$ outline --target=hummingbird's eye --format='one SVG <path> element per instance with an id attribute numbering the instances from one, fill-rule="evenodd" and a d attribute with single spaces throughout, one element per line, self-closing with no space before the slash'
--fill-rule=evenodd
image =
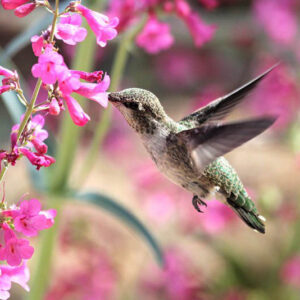
<path id="1" fill-rule="evenodd" d="M 136 102 L 124 102 L 123 105 L 127 108 L 134 110 L 138 110 L 139 108 L 139 104 Z"/>

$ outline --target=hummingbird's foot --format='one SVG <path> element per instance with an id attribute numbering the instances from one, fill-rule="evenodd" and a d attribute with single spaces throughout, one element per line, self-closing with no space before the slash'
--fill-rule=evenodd
<path id="1" fill-rule="evenodd" d="M 203 206 L 207 207 L 207 206 L 206 202 L 205 202 L 196 195 L 194 195 L 192 201 L 192 203 L 194 207 L 198 212 L 203 213 L 203 211 L 201 210 L 199 206 Z"/>

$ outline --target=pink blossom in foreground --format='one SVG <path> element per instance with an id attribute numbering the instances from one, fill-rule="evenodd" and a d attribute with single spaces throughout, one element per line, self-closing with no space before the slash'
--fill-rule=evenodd
<path id="1" fill-rule="evenodd" d="M 5 223 L 1 226 L 4 231 L 4 235 L 5 245 L 4 247 L 0 249 L 0 259 L 2 260 L 6 260 L 8 264 L 12 266 L 16 266 L 20 265 L 23 259 L 29 259 L 33 256 L 34 249 L 33 247 L 29 245 L 29 241 L 25 239 L 19 239 L 13 231 L 14 230 L 10 229 Z"/>
<path id="2" fill-rule="evenodd" d="M 102 47 L 106 46 L 108 40 L 111 40 L 117 36 L 117 32 L 115 28 L 118 24 L 120 20 L 116 17 L 115 17 L 111 19 L 105 15 L 99 13 L 91 10 L 84 6 L 80 4 L 76 4 L 76 10 L 81 13 L 84 18 L 85 18 L 91 29 L 94 33 L 96 36 L 97 44 Z"/>
<path id="3" fill-rule="evenodd" d="M 35 35 L 31 37 L 32 48 L 35 55 L 35 56 L 39 56 L 41 55 L 43 50 L 45 46 L 45 41 L 43 37 L 44 36 L 39 36 Z"/>
<path id="4" fill-rule="evenodd" d="M 66 44 L 73 45 L 84 40 L 87 34 L 87 30 L 85 28 L 81 27 L 81 16 L 77 14 L 66 14 L 62 15 L 56 29 L 55 37 L 64 41 Z"/>
<path id="5" fill-rule="evenodd" d="M 209 25 L 204 22 L 197 13 L 192 12 L 187 16 L 183 18 L 193 38 L 194 42 L 197 47 L 199 47 L 203 46 L 206 42 L 210 41 L 215 33 L 216 29 L 216 25 Z"/>
<path id="6" fill-rule="evenodd" d="M 140 34 L 137 36 L 136 41 L 137 45 L 142 48 L 147 52 L 151 54 L 157 53 L 168 48 L 172 45 L 174 41 L 173 37 L 170 32 L 170 26 L 165 23 L 159 22 L 155 16 L 151 16 L 148 20 L 147 23 Z"/>
<path id="7" fill-rule="evenodd" d="M 14 14 L 18 17 L 24 17 L 28 15 L 30 13 L 35 9 L 37 5 L 34 3 L 27 3 L 25 4 L 20 6 L 15 9 Z"/>
<path id="8" fill-rule="evenodd" d="M 162 299 L 175 300 L 179 299 L 181 300 L 202 299 L 201 293 L 202 287 L 201 281 L 199 279 L 201 276 L 198 269 L 194 274 L 191 263 L 188 257 L 178 250 L 173 249 L 166 251 L 165 258 L 165 266 L 163 270 L 158 265 L 151 265 L 143 269 L 142 274 L 141 289 L 141 293 L 144 299 Z"/>
<path id="9" fill-rule="evenodd" d="M 48 167 L 55 162 L 55 159 L 45 154 L 48 149 L 47 145 L 43 141 L 48 137 L 48 133 L 46 130 L 42 129 L 44 125 L 44 117 L 38 114 L 37 113 L 28 123 L 26 129 L 23 133 L 21 137 L 21 145 L 17 145 L 17 137 L 20 125 L 21 124 L 16 124 L 12 127 L 11 136 L 11 144 L 12 152 L 5 152 L 5 156 L 1 159 L 6 159 L 10 164 L 14 165 L 17 158 L 22 154 L 26 156 L 31 163 L 39 169 L 43 166 Z M 23 118 L 22 115 L 21 122 Z"/>
<path id="10" fill-rule="evenodd" d="M 14 9 L 21 5 L 22 5 L 29 1 L 27 0 L 1 0 L 1 3 L 4 9 L 11 10 L 9 9 Z"/>
<path id="11" fill-rule="evenodd" d="M 28 201 L 25 200 L 21 202 L 17 217 L 14 218 L 15 230 L 22 233 L 26 236 L 36 236 L 40 230 L 43 230 L 47 228 L 47 219 L 45 215 L 40 214 L 41 210 L 41 206 L 40 202 L 36 199 L 32 199 Z"/>
<path id="12" fill-rule="evenodd" d="M 298 29 L 297 18 L 295 13 L 295 9 L 293 8 L 292 1 L 279 0 L 275 1 L 271 0 L 255 0 L 254 3 L 254 11 L 256 16 L 258 20 L 262 25 L 268 35 L 275 41 L 282 44 L 288 45 L 292 45 L 295 41 Z"/>
<path id="13" fill-rule="evenodd" d="M 7 10 L 15 9 L 15 11 L 14 12 L 17 17 L 24 17 L 26 16 L 36 8 L 37 4 L 33 2 L 27 3 L 30 1 L 26 0 L 1 0 L 1 3 L 4 9 L 9 9 Z"/>
<path id="14" fill-rule="evenodd" d="M 44 84 L 53 84 L 58 80 L 62 80 L 66 75 L 68 71 L 68 70 L 64 63 L 63 58 L 61 55 L 56 52 L 51 48 L 47 48 L 44 53 L 39 56 L 38 63 L 34 65 L 33 64 L 32 71 L 33 76 L 37 78 L 41 78 Z"/>
<path id="15" fill-rule="evenodd" d="M 110 77 L 106 74 L 105 73 L 104 77 L 101 82 L 97 83 L 87 83 L 81 82 L 78 89 L 75 90 L 75 92 L 85 97 L 98 103 L 104 107 L 107 107 L 108 103 L 108 97 L 106 92 L 109 87 L 110 83 Z"/>
<path id="16" fill-rule="evenodd" d="M 297 288 L 300 288 L 300 255 L 295 255 L 287 260 L 284 264 L 281 269 L 280 275 L 283 282 Z"/>
<path id="17" fill-rule="evenodd" d="M 22 264 L 22 265 L 15 267 L 3 265 L 0 266 L 0 299 L 3 300 L 9 299 L 10 295 L 9 291 L 11 287 L 11 283 L 14 282 L 18 284 L 27 291 L 30 291 L 29 287 L 27 283 L 28 282 L 30 277 L 29 270 L 25 263 Z"/>
<path id="18" fill-rule="evenodd" d="M 72 97 L 68 95 L 65 95 L 64 98 L 66 102 L 70 115 L 74 123 L 79 126 L 84 126 L 90 119 L 90 118 L 83 110 L 79 103 Z"/>
<path id="19" fill-rule="evenodd" d="M 16 89 L 18 85 L 18 75 L 16 71 L 12 71 L 8 69 L 1 66 L 0 67 L 0 76 L 1 76 L 5 77 L 2 80 L 2 86 L 0 86 L 0 94 L 1 94 L 8 91 Z"/>

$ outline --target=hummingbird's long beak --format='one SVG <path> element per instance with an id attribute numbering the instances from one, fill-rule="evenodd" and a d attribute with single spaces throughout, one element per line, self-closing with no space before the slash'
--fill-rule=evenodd
<path id="1" fill-rule="evenodd" d="M 122 100 L 120 96 L 120 93 L 116 92 L 110 92 L 112 93 L 108 93 L 108 100 L 111 102 L 122 102 Z"/>

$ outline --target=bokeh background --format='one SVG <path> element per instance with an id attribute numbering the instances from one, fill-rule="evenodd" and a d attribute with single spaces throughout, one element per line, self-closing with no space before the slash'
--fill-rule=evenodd
<path id="1" fill-rule="evenodd" d="M 69 186 L 98 192 L 113 199 L 131 212 L 147 227 L 162 249 L 165 261 L 164 267 L 160 266 L 151 250 L 138 233 L 106 209 L 72 201 L 66 202 L 61 209 L 61 218 L 50 271 L 47 275 L 48 288 L 43 299 L 83 300 L 117 299 L 186 300 L 201 299 L 248 300 L 281 299 L 300 299 L 300 113 L 300 4 L 298 0 L 255 0 L 251 1 L 233 0 L 197 0 L 189 2 L 193 10 L 208 24 L 215 26 L 215 33 L 202 45 L 197 47 L 183 21 L 175 15 L 159 11 L 159 19 L 169 24 L 175 42 L 167 49 L 150 54 L 134 43 L 128 48 L 129 56 L 120 88 L 136 87 L 148 89 L 159 97 L 168 114 L 176 120 L 246 82 L 277 62 L 282 62 L 230 116 L 228 121 L 266 114 L 275 114 L 280 117 L 271 129 L 226 156 L 236 169 L 262 215 L 266 217 L 266 235 L 261 235 L 251 230 L 226 206 L 212 199 L 202 215 L 197 213 L 191 203 L 192 195 L 171 183 L 160 174 L 142 146 L 140 141 L 118 112 L 113 110 L 109 131 L 93 164 L 92 172 L 84 177 L 80 176 L 80 169 L 97 122 L 101 119 L 102 109 L 92 102 L 87 108 L 92 120 L 82 133 L 71 174 Z M 51 207 L 51 201 L 32 184 L 25 161 L 21 161 L 16 167 L 10 169 L 6 178 L 5 192 L 7 201 L 15 202 L 24 194 L 35 195 L 43 200 L 45 206 Z M 12 12 L 0 8 L 0 39 L 1 51 L 7 49 L 15 38 L 42 18 L 41 12 L 36 10 L 27 18 L 14 18 Z M 95 69 L 100 68 L 109 74 L 117 48 L 127 30 L 128 24 L 121 29 L 118 37 L 105 48 L 96 50 Z M 29 91 L 34 84 L 30 71 L 35 59 L 29 44 L 9 57 L 24 76 Z M 0 102 L 0 145 L 2 149 L 8 145 L 10 128 L 13 123 L 4 104 Z M 124 18 L 131 8 L 121 6 L 135 1 L 110 1 L 99 3 L 104 11 Z M 48 129 L 57 143 L 64 143 L 59 134 L 60 120 L 48 117 Z M 70 64 L 76 55 L 73 48 L 63 46 L 61 50 Z M 16 287 L 12 299 L 23 299 L 24 293 Z M 139 10 L 130 26 L 146 12 Z M 40 267 L 33 258 L 31 265 L 33 270 Z M 41 246 L 41 241 L 35 240 L 37 252 Z"/>

